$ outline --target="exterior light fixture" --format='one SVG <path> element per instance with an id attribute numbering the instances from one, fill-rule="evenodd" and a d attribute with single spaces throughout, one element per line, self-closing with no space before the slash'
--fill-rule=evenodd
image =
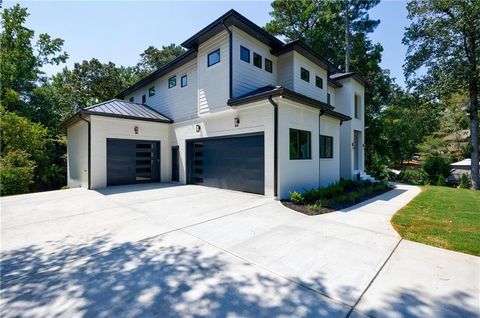
<path id="1" fill-rule="evenodd" d="M 139 130 L 139 128 L 140 127 L 136 126 L 134 128 L 134 133 L 137 134 L 138 134 Z"/>
<path id="2" fill-rule="evenodd" d="M 201 131 L 201 126 L 200 125 L 196 125 L 195 128 L 195 129 L 197 133 Z"/>
<path id="3" fill-rule="evenodd" d="M 240 119 L 237 117 L 235 117 L 234 120 L 234 126 L 237 127 L 238 127 L 240 123 Z"/>

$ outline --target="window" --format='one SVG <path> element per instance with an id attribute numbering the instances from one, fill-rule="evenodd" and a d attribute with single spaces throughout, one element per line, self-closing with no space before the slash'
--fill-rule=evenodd
<path id="1" fill-rule="evenodd" d="M 299 130 L 295 129 L 290 129 L 290 160 L 301 159 L 311 159 L 311 133 L 308 131 Z"/>
<path id="2" fill-rule="evenodd" d="M 301 68 L 301 79 L 307 82 L 311 81 L 310 80 L 310 75 L 309 71 L 303 68 Z"/>
<path id="3" fill-rule="evenodd" d="M 176 86 L 176 76 L 173 76 L 169 78 L 168 81 L 168 88 L 172 88 Z"/>
<path id="4" fill-rule="evenodd" d="M 330 105 L 331 103 L 331 97 L 330 93 L 327 93 L 327 104 Z"/>
<path id="5" fill-rule="evenodd" d="M 320 135 L 320 143 L 319 147 L 320 151 L 320 158 L 333 158 L 333 137 L 329 136 Z"/>
<path id="6" fill-rule="evenodd" d="M 265 59 L 265 70 L 268 72 L 272 73 L 273 69 L 273 66 L 272 61 L 266 58 Z"/>
<path id="7" fill-rule="evenodd" d="M 240 46 L 240 59 L 245 62 L 250 63 L 250 50 L 242 46 Z"/>
<path id="8" fill-rule="evenodd" d="M 150 88 L 149 89 L 149 97 L 151 97 L 155 95 L 155 87 L 154 86 Z"/>
<path id="9" fill-rule="evenodd" d="M 134 102 L 134 97 L 130 97 L 129 101 L 132 102 Z"/>
<path id="10" fill-rule="evenodd" d="M 259 68 L 262 68 L 262 56 L 256 53 L 253 53 L 253 65 Z"/>
<path id="11" fill-rule="evenodd" d="M 360 98 L 359 96 L 355 94 L 354 99 L 354 106 L 355 118 L 360 119 L 361 111 Z"/>
<path id="12" fill-rule="evenodd" d="M 146 102 L 146 95 L 142 95 L 142 104 L 145 104 Z"/>
<path id="13" fill-rule="evenodd" d="M 316 77 L 316 82 L 315 82 L 317 87 L 323 89 L 323 79 L 321 77 L 317 76 Z"/>
<path id="14" fill-rule="evenodd" d="M 218 49 L 208 54 L 207 61 L 207 63 L 208 67 L 212 66 L 220 62 L 220 49 Z"/>
<path id="15" fill-rule="evenodd" d="M 187 86 L 188 82 L 187 75 L 183 75 L 181 78 L 181 87 L 183 87 Z"/>

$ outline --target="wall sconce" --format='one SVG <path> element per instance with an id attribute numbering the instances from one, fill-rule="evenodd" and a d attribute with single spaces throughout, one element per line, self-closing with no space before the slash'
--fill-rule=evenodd
<path id="1" fill-rule="evenodd" d="M 195 129 L 197 133 L 201 131 L 201 126 L 200 125 L 196 125 L 195 128 Z"/>
<path id="2" fill-rule="evenodd" d="M 238 127 L 240 123 L 240 119 L 237 117 L 235 117 L 234 120 L 234 126 L 237 127 Z"/>
<path id="3" fill-rule="evenodd" d="M 138 134 L 139 130 L 139 128 L 140 127 L 136 126 L 134 128 L 134 133 L 137 134 Z"/>

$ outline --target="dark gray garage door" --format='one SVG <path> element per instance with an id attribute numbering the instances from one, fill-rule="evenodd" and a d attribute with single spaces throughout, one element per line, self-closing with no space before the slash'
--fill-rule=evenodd
<path id="1" fill-rule="evenodd" d="M 237 135 L 233 137 L 211 138 L 187 141 L 188 160 L 189 164 L 187 174 L 189 177 L 189 183 L 247 192 L 264 194 L 264 133 L 252 135 Z"/>
<path id="2" fill-rule="evenodd" d="M 121 139 L 107 139 L 107 186 L 148 182 L 157 182 L 160 180 L 159 161 L 160 156 L 159 151 L 159 141 L 145 141 Z"/>

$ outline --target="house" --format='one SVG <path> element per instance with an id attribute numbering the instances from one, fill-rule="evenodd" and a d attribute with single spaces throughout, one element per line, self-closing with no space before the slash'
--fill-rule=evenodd
<path id="1" fill-rule="evenodd" d="M 364 172 L 364 79 L 356 73 L 343 73 L 301 41 L 284 43 L 232 9 L 181 44 L 187 52 L 120 93 L 117 99 L 91 106 L 81 111 L 66 122 L 68 141 L 68 186 L 95 189 L 113 185 L 143 182 L 178 182 L 182 184 L 196 184 L 262 194 L 281 199 L 288 198 L 291 191 L 328 185 L 342 178 L 368 177 Z"/>
<path id="2" fill-rule="evenodd" d="M 456 162 L 450 164 L 451 170 L 452 168 L 449 178 L 448 176 L 448 181 L 456 185 L 460 184 L 461 179 L 463 174 L 466 174 L 468 178 L 469 182 L 471 182 L 471 160 L 472 159 L 469 158 Z M 480 167 L 480 161 L 478 164 L 479 164 Z"/>

